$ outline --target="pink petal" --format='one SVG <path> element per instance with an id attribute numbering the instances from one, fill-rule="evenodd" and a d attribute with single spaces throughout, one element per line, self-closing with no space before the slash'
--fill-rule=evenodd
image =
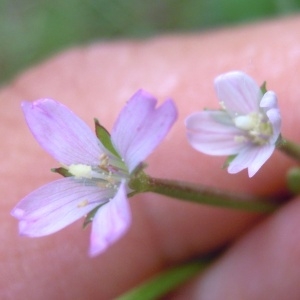
<path id="1" fill-rule="evenodd" d="M 66 107 L 58 102 L 50 99 L 42 99 L 32 103 L 23 101 L 22 106 L 25 117 L 29 127 L 36 139 L 43 148 L 59 162 L 66 165 L 81 163 L 81 164 L 96 165 L 99 163 L 99 157 L 102 152 L 97 137 L 85 123 Z"/>
<path id="2" fill-rule="evenodd" d="M 228 112 L 234 116 L 235 114 L 242 115 L 246 115 L 252 112 L 255 112 L 259 110 L 259 103 L 262 97 L 262 92 L 261 94 L 260 88 L 253 79 L 246 74 L 242 72 L 238 71 L 234 71 L 218 76 L 215 80 L 215 89 L 219 100 L 225 107 Z"/>
<path id="3" fill-rule="evenodd" d="M 164 138 L 177 118 L 177 112 L 174 104 L 172 100 L 166 100 L 160 107 L 155 108 L 157 101 L 149 94 L 142 90 L 135 93 L 121 112 L 112 132 L 112 141 L 118 151 L 121 155 L 129 169 L 129 172 L 133 171 L 136 166 L 145 159 Z"/>
<path id="4" fill-rule="evenodd" d="M 275 145 L 267 145 L 263 147 L 260 147 L 259 151 L 253 160 L 251 164 L 248 168 L 248 173 L 249 177 L 251 177 L 255 175 L 256 173 L 262 166 L 270 157 L 273 153 L 275 149 Z"/>
<path id="5" fill-rule="evenodd" d="M 103 252 L 112 244 L 125 234 L 131 223 L 131 214 L 127 196 L 125 183 L 123 182 L 120 186 L 118 191 L 114 198 L 110 200 L 107 204 L 103 205 L 97 212 L 92 223 L 92 227 L 90 247 L 89 254 L 91 256 L 95 256 Z"/>
<path id="6" fill-rule="evenodd" d="M 270 139 L 270 144 L 275 144 L 281 132 L 281 114 L 279 109 L 273 108 L 271 109 L 269 109 L 266 113 L 272 125 L 273 130 L 273 134 L 271 138 Z"/>
<path id="7" fill-rule="evenodd" d="M 20 220 L 19 226 L 20 234 L 35 237 L 47 235 L 55 232 L 65 227 L 85 215 L 94 208 L 100 204 L 106 201 L 114 195 L 114 190 L 108 189 L 100 189 L 93 181 L 85 179 L 75 179 L 71 177 L 67 177 L 50 183 L 39 188 L 31 193 L 18 203 L 11 213 L 13 216 Z"/>
<path id="8" fill-rule="evenodd" d="M 260 107 L 265 108 L 269 108 L 267 109 L 274 108 L 278 109 L 277 98 L 276 93 L 272 91 L 267 91 L 263 96 L 260 102 Z"/>
<path id="9" fill-rule="evenodd" d="M 235 159 L 231 162 L 228 168 L 228 172 L 232 174 L 238 173 L 239 172 L 244 169 L 248 168 L 248 173 L 249 177 L 253 177 L 256 173 L 272 154 L 276 146 L 272 145 L 266 145 L 261 147 L 255 146 L 250 146 L 239 153 Z"/>
<path id="10" fill-rule="evenodd" d="M 187 137 L 191 145 L 200 152 L 211 155 L 230 155 L 238 153 L 244 146 L 244 142 L 237 142 L 236 137 L 243 137 L 243 132 L 235 127 L 230 117 L 224 111 L 202 111 L 191 115 L 186 119 L 185 123 L 187 130 Z"/>
<path id="11" fill-rule="evenodd" d="M 280 111 L 278 107 L 277 98 L 276 94 L 272 91 L 267 91 L 269 92 L 265 93 L 260 103 L 260 106 L 264 109 L 267 116 L 272 125 L 273 131 L 273 135 L 270 140 L 271 145 L 272 144 L 276 143 L 281 131 L 281 115 Z"/>

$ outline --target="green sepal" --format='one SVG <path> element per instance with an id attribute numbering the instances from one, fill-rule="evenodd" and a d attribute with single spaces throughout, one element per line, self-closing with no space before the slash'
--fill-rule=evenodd
<path id="1" fill-rule="evenodd" d="M 275 143 L 276 148 L 280 148 L 285 142 L 283 138 L 281 133 L 280 133 Z"/>
<path id="2" fill-rule="evenodd" d="M 266 84 L 267 84 L 265 80 L 261 86 L 260 85 L 260 89 L 263 95 L 264 94 L 268 91 L 267 90 Z"/>
<path id="3" fill-rule="evenodd" d="M 235 155 L 231 155 L 227 157 L 222 167 L 224 169 L 228 168 L 228 167 L 232 161 L 236 158 L 237 154 L 233 154 Z"/>
<path id="4" fill-rule="evenodd" d="M 117 157 L 121 158 L 117 151 L 115 149 L 111 141 L 111 137 L 108 131 L 99 123 L 98 119 L 95 118 L 94 120 L 95 124 L 95 130 L 97 138 L 98 138 L 105 148 L 111 152 L 111 153 Z"/>
<path id="5" fill-rule="evenodd" d="M 63 176 L 64 177 L 68 177 L 75 176 L 70 173 L 69 172 L 68 170 L 62 167 L 58 167 L 60 168 L 52 168 L 51 170 L 52 172 L 57 173 Z"/>
<path id="6" fill-rule="evenodd" d="M 131 174 L 130 179 L 128 183 L 128 185 L 131 190 L 131 192 L 126 196 L 131 197 L 139 193 L 146 192 L 148 189 L 148 183 L 149 177 L 145 174 L 144 170 L 147 166 L 148 165 L 142 162 L 135 168 Z"/>
<path id="7" fill-rule="evenodd" d="M 104 203 L 99 205 L 92 210 L 87 214 L 83 223 L 83 229 L 86 228 L 87 225 L 92 222 L 95 215 L 98 210 L 101 206 L 106 204 L 107 202 Z"/>
<path id="8" fill-rule="evenodd" d="M 300 168 L 294 167 L 289 170 L 287 174 L 287 185 L 290 191 L 294 194 L 300 194 Z"/>
<path id="9" fill-rule="evenodd" d="M 138 176 L 139 174 L 140 173 L 144 171 L 147 166 L 147 164 L 143 162 L 142 162 L 138 164 L 136 168 L 132 171 L 131 176 Z"/>

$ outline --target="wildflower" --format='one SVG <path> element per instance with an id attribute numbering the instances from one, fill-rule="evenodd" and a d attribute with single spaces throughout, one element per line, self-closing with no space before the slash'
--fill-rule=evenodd
<path id="1" fill-rule="evenodd" d="M 228 172 L 233 174 L 247 168 L 249 177 L 251 177 L 256 173 L 272 154 L 275 148 L 276 142 L 280 135 L 281 119 L 280 112 L 277 103 L 277 95 L 272 91 L 263 92 L 253 79 L 244 73 L 238 71 L 234 71 L 218 76 L 215 80 L 215 87 L 222 110 L 206 110 L 201 112 L 197 112 L 191 115 L 186 119 L 187 135 L 189 141 L 192 146 L 199 151 L 211 155 L 229 155 L 228 166 Z"/>
<path id="2" fill-rule="evenodd" d="M 111 137 L 101 125 L 96 121 L 97 137 L 85 123 L 70 111 L 67 107 L 51 99 L 42 99 L 31 103 L 25 101 L 22 105 L 27 123 L 34 136 L 41 146 L 62 165 L 56 171 L 67 176 L 43 186 L 31 193 L 18 203 L 11 214 L 19 220 L 19 234 L 35 237 L 43 236 L 54 233 L 80 218 L 87 215 L 86 223 L 92 221 L 91 237 L 89 255 L 94 256 L 102 252 L 126 232 L 131 222 L 131 215 L 127 195 L 130 191 L 128 184 L 132 173 L 163 139 L 176 119 L 177 115 L 176 109 L 172 100 L 167 100 L 160 107 L 155 108 L 157 101 L 149 94 L 140 89 L 129 101 L 120 114 L 113 128 Z"/>

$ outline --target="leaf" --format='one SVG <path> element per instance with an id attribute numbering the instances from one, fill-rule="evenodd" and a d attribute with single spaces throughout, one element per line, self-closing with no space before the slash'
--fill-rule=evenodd
<path id="1" fill-rule="evenodd" d="M 181 286 L 188 280 L 192 278 L 208 267 L 212 260 L 213 259 L 208 258 L 204 258 L 201 260 L 199 260 L 182 264 L 169 269 L 148 280 L 140 285 L 136 287 L 124 294 L 115 299 L 118 300 L 138 300 L 142 299 L 145 300 L 166 299 L 170 297 L 163 298 L 168 295 L 166 294 L 170 292 Z"/>

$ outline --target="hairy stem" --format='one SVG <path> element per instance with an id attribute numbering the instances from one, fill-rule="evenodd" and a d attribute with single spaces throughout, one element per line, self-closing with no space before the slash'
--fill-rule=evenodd
<path id="1" fill-rule="evenodd" d="M 130 187 L 139 193 L 142 192 L 151 192 L 187 201 L 195 202 L 196 203 L 221 207 L 225 208 L 241 210 L 262 213 L 269 213 L 274 211 L 278 206 L 277 204 L 271 203 L 269 199 L 242 194 L 238 195 L 238 194 L 213 188 L 179 181 L 154 178 L 147 175 L 143 172 L 139 172 L 129 183 Z"/>
<path id="2" fill-rule="evenodd" d="M 281 151 L 287 155 L 299 161 L 300 161 L 300 145 L 287 140 L 282 137 L 281 136 L 276 144 L 277 148 L 277 149 Z"/>

